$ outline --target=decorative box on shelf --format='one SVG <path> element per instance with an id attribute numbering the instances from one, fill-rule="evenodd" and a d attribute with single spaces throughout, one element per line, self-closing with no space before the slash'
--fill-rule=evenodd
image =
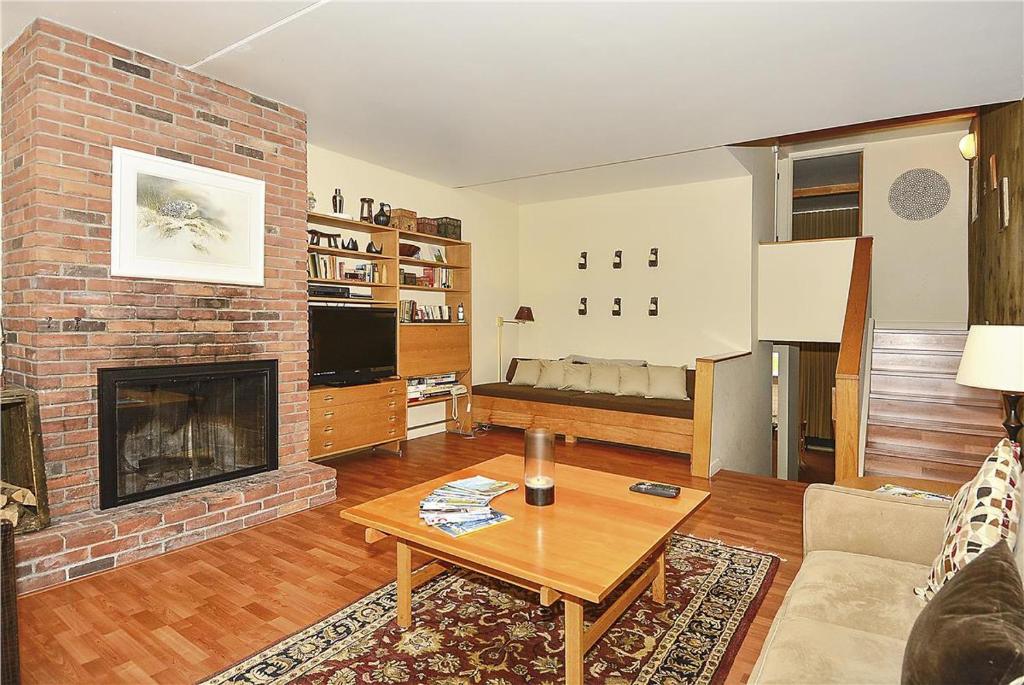
<path id="1" fill-rule="evenodd" d="M 398 230 L 405 231 L 417 231 L 417 214 L 415 211 L 402 208 L 397 208 L 392 210 L 391 215 L 390 226 Z"/>
<path id="2" fill-rule="evenodd" d="M 410 243 L 399 243 L 399 254 L 401 257 L 412 258 L 418 258 L 420 251 L 419 247 Z"/>
<path id="3" fill-rule="evenodd" d="M 429 235 L 438 235 L 438 223 L 436 219 L 425 217 L 417 217 L 416 222 L 416 230 L 417 232 Z"/>
<path id="4" fill-rule="evenodd" d="M 442 237 L 461 240 L 461 220 L 450 217 L 436 217 L 437 227 L 437 235 Z"/>

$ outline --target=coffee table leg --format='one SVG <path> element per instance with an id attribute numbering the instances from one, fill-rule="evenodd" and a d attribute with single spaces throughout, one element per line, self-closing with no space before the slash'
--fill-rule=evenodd
<path id="1" fill-rule="evenodd" d="M 654 602 L 660 605 L 664 605 L 666 601 L 666 561 L 665 550 L 663 549 L 654 562 L 658 570 L 652 585 L 652 593 Z"/>
<path id="2" fill-rule="evenodd" d="M 574 597 L 564 596 L 565 618 L 565 685 L 583 685 L 583 666 L 584 656 L 583 649 L 584 627 L 584 614 L 582 601 Z"/>
<path id="3" fill-rule="evenodd" d="M 398 597 L 397 620 L 398 625 L 402 628 L 409 628 L 412 622 L 411 599 L 411 551 L 408 545 L 401 541 L 397 542 L 397 593 Z"/>

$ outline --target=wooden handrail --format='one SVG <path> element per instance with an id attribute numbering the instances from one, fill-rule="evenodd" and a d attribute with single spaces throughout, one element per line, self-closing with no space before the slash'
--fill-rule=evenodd
<path id="1" fill-rule="evenodd" d="M 709 479 L 710 473 L 714 380 L 715 364 L 751 355 L 750 351 L 736 351 L 700 357 L 696 360 L 696 373 L 694 398 L 693 441 L 690 470 L 692 476 Z"/>
<path id="2" fill-rule="evenodd" d="M 842 480 L 858 477 L 859 473 L 859 453 L 861 414 L 861 387 L 864 341 L 867 319 L 871 267 L 872 237 L 859 237 L 855 244 L 846 311 L 836 371 L 836 385 L 834 390 L 833 409 L 835 420 L 835 479 Z"/>

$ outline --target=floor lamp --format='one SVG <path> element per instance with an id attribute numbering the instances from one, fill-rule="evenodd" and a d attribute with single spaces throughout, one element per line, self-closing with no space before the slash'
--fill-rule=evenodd
<path id="1" fill-rule="evenodd" d="M 514 319 L 506 319 L 502 316 L 497 317 L 498 335 L 497 334 L 498 354 L 498 362 L 499 382 L 501 377 L 502 361 L 502 340 L 503 328 L 505 324 L 514 324 L 518 325 L 535 321 L 531 307 L 525 306 L 520 306 L 517 311 Z"/>
<path id="2" fill-rule="evenodd" d="M 968 386 L 1002 391 L 1007 419 L 1002 423 L 1011 441 L 1019 443 L 1019 435 L 1022 425 L 1019 410 L 1020 401 L 1024 394 L 1024 325 L 975 325 L 970 328 L 956 378 L 957 383 Z"/>

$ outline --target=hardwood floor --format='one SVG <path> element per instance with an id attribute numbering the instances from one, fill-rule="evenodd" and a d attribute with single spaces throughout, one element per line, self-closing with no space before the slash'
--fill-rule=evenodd
<path id="1" fill-rule="evenodd" d="M 504 453 L 521 451 L 522 433 L 497 429 L 472 440 L 443 434 L 410 441 L 404 457 L 364 453 L 326 462 L 338 469 L 339 501 L 155 558 L 19 598 L 22 679 L 23 683 L 186 683 L 204 678 L 356 600 L 395 578 L 395 544 L 386 542 L 366 546 L 362 528 L 339 519 L 341 509 Z M 682 526 L 682 532 L 780 554 L 785 560 L 736 660 L 728 681 L 746 681 L 771 621 L 800 564 L 802 485 L 723 471 L 710 481 L 711 500 Z M 573 447 L 557 445 L 557 459 L 568 463 L 636 477 L 707 489 L 709 481 L 690 478 L 686 459 L 637 449 L 582 442 Z"/>

